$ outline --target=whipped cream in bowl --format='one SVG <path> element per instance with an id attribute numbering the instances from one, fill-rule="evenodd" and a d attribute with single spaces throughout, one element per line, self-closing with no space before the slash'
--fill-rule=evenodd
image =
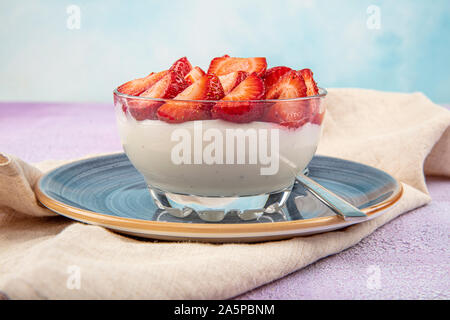
<path id="1" fill-rule="evenodd" d="M 148 186 L 150 193 L 158 207 L 173 215 L 186 218 L 195 212 L 205 221 L 221 221 L 229 213 L 233 212 L 244 220 L 256 219 L 265 213 L 275 212 L 284 206 L 298 174 L 304 170 L 314 155 L 320 138 L 322 122 L 325 110 L 322 101 L 327 93 L 322 88 L 317 96 L 283 100 L 229 101 L 227 107 L 234 105 L 241 107 L 258 108 L 259 118 L 253 121 L 232 121 L 215 117 L 212 111 L 210 119 L 171 122 L 158 119 L 154 112 L 148 112 L 148 108 L 158 109 L 165 105 L 172 108 L 185 108 L 187 103 L 201 105 L 203 112 L 211 112 L 219 101 L 181 101 L 133 97 L 122 94 L 116 90 L 114 94 L 116 118 L 122 144 L 125 152 L 131 162 L 144 178 Z M 144 107 L 147 113 L 144 118 L 140 116 Z"/>

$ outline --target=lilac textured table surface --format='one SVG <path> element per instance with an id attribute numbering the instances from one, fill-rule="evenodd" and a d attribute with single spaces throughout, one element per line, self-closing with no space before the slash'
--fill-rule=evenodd
<path id="1" fill-rule="evenodd" d="M 420 299 L 450 299 L 450 257 L 448 249 L 449 245 L 450 207 L 450 181 L 444 178 L 428 177 L 427 182 L 433 200 L 430 205 L 405 214 L 379 229 L 355 246 L 345 251 L 321 260 L 284 278 L 241 295 L 237 299 Z M 71 159 L 91 154 L 118 151 L 122 151 L 117 132 L 112 104 L 48 103 L 10 103 L 2 102 L 0 106 L 0 152 L 8 153 L 19 157 L 28 162 L 37 162 L 49 159 Z"/>

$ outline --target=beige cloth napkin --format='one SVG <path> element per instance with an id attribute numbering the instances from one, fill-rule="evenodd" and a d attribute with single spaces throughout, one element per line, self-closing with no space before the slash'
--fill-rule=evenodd
<path id="1" fill-rule="evenodd" d="M 291 273 L 321 258 L 341 251 L 357 243 L 376 229 L 401 214 L 429 202 L 423 171 L 424 160 L 426 173 L 450 176 L 450 112 L 434 104 L 420 93 L 409 94 L 389 93 L 357 89 L 331 89 L 326 100 L 328 110 L 318 153 L 359 161 L 385 170 L 403 182 L 405 190 L 404 195 L 397 206 L 379 218 L 338 231 L 288 240 L 254 244 L 213 244 L 173 242 L 142 241 L 115 234 L 101 227 L 86 225 L 55 215 L 38 204 L 32 189 L 42 172 L 62 163 L 49 161 L 33 167 L 12 156 L 0 156 L 0 289 L 11 298 L 51 299 L 104 298 L 118 299 L 147 298 L 178 299 L 229 298 Z"/>

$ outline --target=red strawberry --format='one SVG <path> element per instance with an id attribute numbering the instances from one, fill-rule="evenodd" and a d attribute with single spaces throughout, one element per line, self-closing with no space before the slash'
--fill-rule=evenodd
<path id="1" fill-rule="evenodd" d="M 224 95 L 223 89 L 217 76 L 210 74 L 206 74 L 175 97 L 174 100 L 166 103 L 158 109 L 157 113 L 158 119 L 171 123 L 179 123 L 187 121 L 200 120 L 206 120 L 211 118 L 211 110 L 212 102 L 176 101 L 175 100 L 220 100 Z"/>
<path id="2" fill-rule="evenodd" d="M 286 73 L 268 90 L 266 95 L 266 99 L 288 99 L 301 97 L 305 97 L 307 94 L 307 88 L 304 80 L 301 74 L 295 70 L 291 70 Z"/>
<path id="3" fill-rule="evenodd" d="M 269 91 L 272 86 L 286 73 L 292 70 L 293 69 L 283 66 L 277 66 L 279 67 L 274 67 L 267 70 L 264 78 L 265 88 L 266 86 L 266 91 Z"/>
<path id="4" fill-rule="evenodd" d="M 183 79 L 192 69 L 192 66 L 186 57 L 182 57 L 173 64 L 169 70 L 179 74 Z"/>
<path id="5" fill-rule="evenodd" d="M 205 75 L 205 72 L 199 67 L 197 66 L 191 70 L 185 77 L 185 79 L 190 85 L 201 78 L 201 77 Z"/>
<path id="6" fill-rule="evenodd" d="M 264 84 L 260 77 L 256 73 L 252 73 L 243 81 L 221 100 L 236 101 L 253 100 L 257 100 L 262 98 L 265 92 Z"/>
<path id="7" fill-rule="evenodd" d="M 213 74 L 206 74 L 201 78 L 187 88 L 173 99 L 180 100 L 219 100 L 224 97 L 224 94 L 222 86 L 218 77 Z"/>
<path id="8" fill-rule="evenodd" d="M 314 124 L 320 125 L 323 122 L 324 112 L 320 113 L 320 106 L 321 100 L 313 98 L 309 100 L 310 117 L 310 121 Z M 303 78 L 305 82 L 307 89 L 307 96 L 311 96 L 318 95 L 319 91 L 316 83 L 313 78 L 313 72 L 309 69 L 303 69 L 299 71 Z"/>
<path id="9" fill-rule="evenodd" d="M 150 88 L 141 94 L 139 95 L 142 97 L 158 98 L 165 99 L 169 99 L 173 98 L 189 86 L 189 85 L 183 77 L 180 77 L 180 75 L 170 70 L 166 75 Z"/>
<path id="10" fill-rule="evenodd" d="M 138 99 L 129 99 L 128 102 L 128 109 L 130 113 L 137 121 L 148 120 L 156 119 L 156 112 L 158 108 L 162 103 L 158 101 L 153 101 Z"/>
<path id="11" fill-rule="evenodd" d="M 303 78 L 305 82 L 307 89 L 307 96 L 311 96 L 316 95 L 319 93 L 317 85 L 313 78 L 313 74 L 311 70 L 309 69 L 301 69 L 303 70 L 299 70 L 299 71 Z"/>
<path id="12" fill-rule="evenodd" d="M 273 122 L 291 128 L 298 128 L 308 121 L 310 116 L 310 102 L 306 100 L 304 101 L 290 101 L 280 102 L 270 107 L 266 114 L 264 116 L 264 121 Z M 305 97 L 307 93 L 306 83 L 300 73 L 294 70 L 291 70 L 286 73 L 271 87 L 266 96 L 267 99 L 288 99 L 300 97 Z"/>
<path id="13" fill-rule="evenodd" d="M 238 71 L 227 74 L 228 75 L 219 76 L 219 79 L 226 95 L 230 92 L 238 85 L 247 77 L 248 73 L 243 71 Z"/>
<path id="14" fill-rule="evenodd" d="M 250 75 L 237 86 L 219 102 L 213 107 L 212 112 L 213 118 L 216 118 L 238 123 L 245 123 L 260 119 L 264 113 L 265 105 L 263 102 L 245 102 L 245 100 L 257 100 L 263 97 L 265 90 L 263 81 L 254 73 Z M 243 101 L 241 102 L 227 102 L 225 101 Z"/>
<path id="15" fill-rule="evenodd" d="M 321 125 L 325 114 L 325 109 L 324 111 L 323 109 L 321 113 L 321 103 L 324 103 L 319 99 L 321 98 L 312 98 L 307 100 L 309 104 L 309 121 L 313 124 Z"/>
<path id="16" fill-rule="evenodd" d="M 211 105 L 207 103 L 201 102 L 197 103 L 189 102 L 182 102 L 172 101 L 174 102 L 167 103 L 158 109 L 157 113 L 158 119 L 170 123 L 180 123 L 188 121 L 202 120 L 206 120 L 211 119 Z"/>
<path id="17" fill-rule="evenodd" d="M 226 56 L 214 58 L 211 62 L 207 73 L 213 73 L 219 76 L 238 71 L 244 71 L 250 74 L 251 73 L 256 72 L 258 76 L 264 76 L 267 66 L 266 58 L 262 57 L 246 58 L 238 58 Z"/>
<path id="18" fill-rule="evenodd" d="M 140 95 L 140 97 L 166 99 L 170 99 L 174 97 L 183 90 L 188 87 L 188 83 L 176 73 L 170 70 L 166 75 L 151 87 Z M 128 102 L 130 114 L 138 121 L 148 119 L 156 119 L 156 111 L 163 103 L 163 101 L 155 101 L 140 99 L 136 99 Z"/>
<path id="19" fill-rule="evenodd" d="M 149 88 L 167 74 L 168 70 L 167 70 L 156 73 L 153 72 L 146 77 L 133 80 L 127 82 L 119 87 L 118 91 L 124 94 L 130 95 L 137 96 Z"/>
<path id="20" fill-rule="evenodd" d="M 277 123 L 283 126 L 291 128 L 297 128 L 301 126 L 306 123 L 309 119 L 309 106 L 308 101 L 286 101 L 284 102 L 279 102 L 270 107 L 266 114 L 264 116 L 264 121 Z"/>

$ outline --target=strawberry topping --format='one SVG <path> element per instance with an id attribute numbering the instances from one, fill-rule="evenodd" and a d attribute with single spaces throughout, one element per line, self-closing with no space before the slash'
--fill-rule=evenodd
<path id="1" fill-rule="evenodd" d="M 283 66 L 277 66 L 279 67 L 274 67 L 267 70 L 264 78 L 265 88 L 266 86 L 266 91 L 269 91 L 276 82 L 286 73 L 292 70 L 293 69 Z"/>
<path id="2" fill-rule="evenodd" d="M 205 75 L 205 73 L 200 67 L 196 66 L 185 76 L 185 80 L 191 85 L 192 84 L 201 78 L 201 77 Z"/>
<path id="3" fill-rule="evenodd" d="M 262 57 L 246 58 L 239 58 L 226 56 L 214 58 L 211 62 L 207 73 L 213 73 L 219 76 L 225 75 L 233 72 L 240 71 L 244 71 L 250 74 L 254 72 L 259 76 L 264 76 L 267 66 L 266 58 Z"/>
<path id="4" fill-rule="evenodd" d="M 173 98 L 189 86 L 186 80 L 178 74 L 170 70 L 166 75 L 151 87 L 147 90 L 140 94 L 141 97 L 158 98 L 165 99 L 169 99 Z"/>
<path id="5" fill-rule="evenodd" d="M 266 99 L 288 99 L 301 97 L 305 97 L 307 94 L 307 88 L 304 80 L 301 74 L 295 70 L 291 70 L 286 73 L 268 90 L 266 95 Z"/>
<path id="6" fill-rule="evenodd" d="M 187 87 L 188 87 L 188 83 L 176 73 L 172 71 L 168 71 L 164 77 L 162 78 L 151 87 L 140 95 L 140 97 L 152 98 L 167 99 L 173 98 Z M 129 110 L 132 116 L 138 121 L 148 119 L 156 119 L 156 111 L 163 103 L 163 101 L 156 101 L 140 99 L 129 100 Z"/>
<path id="7" fill-rule="evenodd" d="M 260 77 L 254 73 L 250 75 L 230 92 L 230 93 L 225 96 L 222 100 L 236 101 L 251 100 L 257 100 L 261 99 L 264 95 L 265 91 L 264 84 Z"/>
<path id="8" fill-rule="evenodd" d="M 171 123 L 177 123 L 195 120 L 204 120 L 211 119 L 211 109 L 212 103 L 199 101 L 175 101 L 178 100 L 218 100 L 225 96 L 219 78 L 212 74 L 206 74 L 175 97 L 174 100 L 166 103 L 158 109 L 157 113 L 158 119 Z"/>
<path id="9" fill-rule="evenodd" d="M 229 93 L 247 77 L 248 73 L 243 71 L 237 71 L 222 76 L 218 76 L 226 95 Z"/>
<path id="10" fill-rule="evenodd" d="M 257 100 L 264 96 L 265 89 L 263 81 L 254 73 L 253 73 L 244 80 L 237 86 L 219 102 L 213 107 L 212 112 L 213 118 L 240 123 L 245 123 L 260 119 L 264 113 L 264 103 L 252 102 L 245 102 L 245 100 Z M 226 101 L 243 101 L 240 103 Z"/>
<path id="11" fill-rule="evenodd" d="M 172 71 L 173 71 L 178 74 L 183 78 L 192 70 L 192 66 L 186 57 L 182 57 L 173 64 L 169 70 Z"/>
<path id="12" fill-rule="evenodd" d="M 254 121 L 263 121 L 276 123 L 291 128 L 297 128 L 308 122 L 321 125 L 325 113 L 321 108 L 321 97 L 314 97 L 306 99 L 295 99 L 305 97 L 318 96 L 319 89 L 313 77 L 313 72 L 309 69 L 295 70 L 285 66 L 278 66 L 267 69 L 266 58 L 262 57 L 241 58 L 225 56 L 213 58 L 206 73 L 198 66 L 193 67 L 186 57 L 180 58 L 167 70 L 156 73 L 152 73 L 145 77 L 129 81 L 119 86 L 117 90 L 122 93 L 136 97 L 122 97 L 115 95 L 115 105 L 121 105 L 123 112 L 129 112 L 136 120 L 157 119 L 172 123 L 177 123 L 195 120 L 218 119 L 239 123 L 244 123 Z M 278 103 L 277 99 L 286 100 Z"/>
<path id="13" fill-rule="evenodd" d="M 277 123 L 283 126 L 291 128 L 297 128 L 301 126 L 306 123 L 309 119 L 309 107 L 307 101 L 295 101 L 289 102 L 277 103 L 270 107 L 266 114 L 264 116 L 264 121 Z"/>
<path id="14" fill-rule="evenodd" d="M 305 82 L 307 89 L 307 96 L 311 96 L 316 95 L 319 93 L 317 85 L 313 78 L 313 72 L 309 69 L 303 69 L 299 71 L 303 78 Z"/>
<path id="15" fill-rule="evenodd" d="M 118 86 L 118 91 L 124 94 L 136 96 L 140 94 L 149 88 L 166 75 L 168 71 L 166 70 L 157 73 L 153 73 L 153 72 L 146 77 L 133 80 L 127 82 L 119 87 Z"/>
<path id="16" fill-rule="evenodd" d="M 174 98 L 176 100 L 219 100 L 224 97 L 224 94 L 222 86 L 218 77 L 213 74 L 206 74 L 199 79 Z"/>

